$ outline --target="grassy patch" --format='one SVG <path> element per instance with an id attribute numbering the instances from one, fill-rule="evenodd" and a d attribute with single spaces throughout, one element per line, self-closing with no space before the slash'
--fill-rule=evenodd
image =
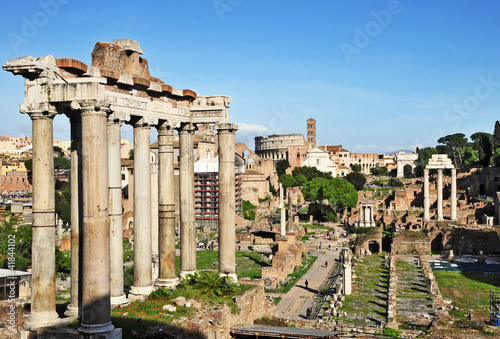
<path id="1" fill-rule="evenodd" d="M 236 273 L 239 278 L 248 277 L 254 279 L 261 278 L 261 269 L 265 266 L 271 266 L 270 262 L 262 261 L 260 253 L 248 252 L 236 252 Z M 219 258 L 218 259 L 219 251 L 196 251 L 196 265 L 198 270 L 218 270 Z M 180 257 L 176 257 L 176 271 L 179 272 L 180 268 Z"/>
<path id="2" fill-rule="evenodd" d="M 486 274 L 475 272 L 462 272 L 436 271 L 433 272 L 437 280 L 442 296 L 453 301 L 453 306 L 459 307 L 459 311 L 450 311 L 451 316 L 463 318 L 467 304 L 467 298 L 469 302 L 469 307 L 472 311 L 473 317 L 483 319 L 489 318 L 489 291 L 500 292 L 500 274 Z"/>
<path id="3" fill-rule="evenodd" d="M 331 230 L 331 228 L 323 225 L 315 224 L 303 224 L 305 225 L 301 225 L 301 226 L 310 230 L 314 229 L 318 229 Z"/>

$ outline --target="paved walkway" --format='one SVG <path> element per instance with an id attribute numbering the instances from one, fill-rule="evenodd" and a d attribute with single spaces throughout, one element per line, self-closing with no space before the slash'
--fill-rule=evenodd
<path id="1" fill-rule="evenodd" d="M 316 238 L 305 243 L 311 255 L 318 256 L 318 258 L 309 270 L 294 286 L 287 294 L 272 294 L 283 297 L 277 307 L 278 311 L 278 316 L 282 318 L 297 319 L 305 318 L 307 308 L 311 307 L 318 289 L 326 278 L 331 268 L 335 263 L 335 259 L 338 259 L 342 242 L 348 242 L 347 238 L 341 238 L 335 241 L 331 241 L 324 238 Z M 306 279 L 308 282 L 308 287 L 306 288 L 305 283 Z M 328 263 L 328 267 L 325 267 L 326 260 Z M 331 245 L 331 250 L 329 250 L 329 245 Z M 338 251 L 334 250 L 338 246 Z M 319 247 L 321 242 L 321 250 Z"/>

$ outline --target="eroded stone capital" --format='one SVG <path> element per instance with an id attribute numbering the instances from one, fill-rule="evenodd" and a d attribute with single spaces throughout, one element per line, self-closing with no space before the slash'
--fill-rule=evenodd
<path id="1" fill-rule="evenodd" d="M 59 113 L 56 107 L 47 102 L 42 103 L 20 104 L 20 112 L 24 114 L 28 114 L 31 119 L 44 118 L 52 118 Z"/>
<path id="2" fill-rule="evenodd" d="M 235 132 L 238 130 L 238 125 L 234 123 L 215 123 L 213 129 L 219 131 L 226 131 L 234 133 Z"/>
<path id="3" fill-rule="evenodd" d="M 113 113 L 109 114 L 108 119 L 108 125 L 111 124 L 120 124 L 120 125 L 125 122 L 130 121 L 130 115 L 123 113 L 115 111 Z"/>
<path id="4" fill-rule="evenodd" d="M 197 129 L 196 124 L 190 123 L 180 123 L 180 125 L 177 129 L 178 132 L 181 133 L 194 133 Z"/>
<path id="5" fill-rule="evenodd" d="M 164 120 L 159 120 L 157 125 L 156 126 L 157 129 L 159 133 L 161 133 L 164 135 L 169 135 L 173 133 L 174 129 L 178 128 L 180 125 L 180 123 L 179 122 L 175 122 Z"/>
<path id="6" fill-rule="evenodd" d="M 145 117 L 131 117 L 130 122 L 131 125 L 135 128 L 143 127 L 145 128 L 149 128 L 153 127 L 158 124 L 158 120 L 157 118 L 149 117 L 143 116 Z"/>
<path id="7" fill-rule="evenodd" d="M 104 101 L 100 100 L 93 99 L 91 100 L 75 100 L 71 102 L 70 106 L 71 110 L 75 111 L 79 111 L 82 115 L 85 114 L 111 114 L 110 108 L 110 104 Z"/>

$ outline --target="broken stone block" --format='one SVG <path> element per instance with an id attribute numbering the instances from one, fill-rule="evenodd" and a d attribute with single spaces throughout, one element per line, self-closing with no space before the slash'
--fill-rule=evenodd
<path id="1" fill-rule="evenodd" d="M 171 305 L 165 305 L 161 308 L 164 310 L 170 312 L 176 312 L 176 307 Z"/>
<path id="2" fill-rule="evenodd" d="M 174 301 L 177 306 L 185 306 L 186 304 L 186 298 L 182 296 L 175 298 Z"/>

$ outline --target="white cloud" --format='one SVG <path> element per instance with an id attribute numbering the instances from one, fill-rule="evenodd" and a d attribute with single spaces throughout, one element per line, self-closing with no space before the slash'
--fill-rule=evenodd
<path id="1" fill-rule="evenodd" d="M 238 123 L 237 122 L 238 128 L 237 134 L 252 135 L 256 136 L 268 134 L 269 130 L 266 126 L 254 124 Z"/>

